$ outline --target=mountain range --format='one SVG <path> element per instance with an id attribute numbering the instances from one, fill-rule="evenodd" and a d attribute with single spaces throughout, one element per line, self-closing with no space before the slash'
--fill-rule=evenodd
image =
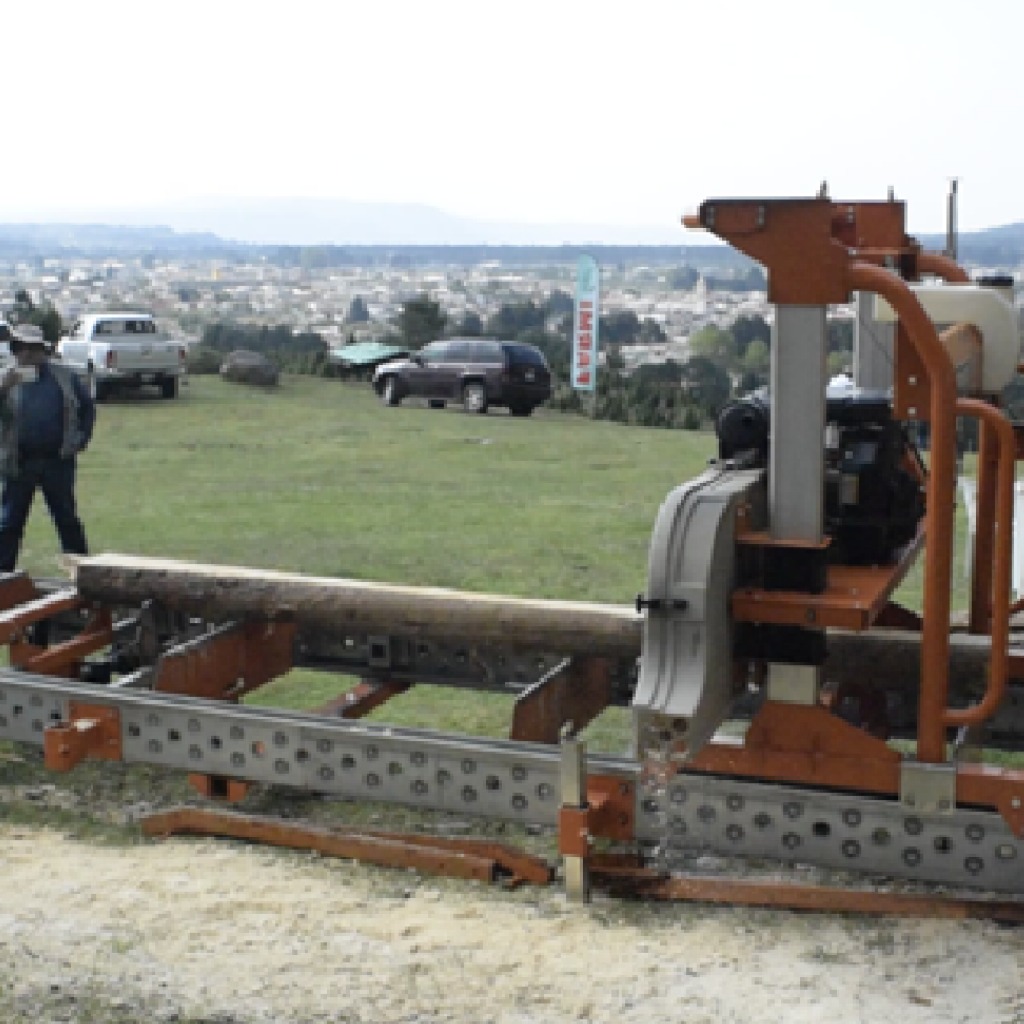
<path id="1" fill-rule="evenodd" d="M 211 198 L 149 206 L 51 212 L 32 221 L 24 213 L 17 222 L 0 223 L 0 256 L 44 255 L 48 252 L 184 254 L 232 254 L 267 247 L 461 247 L 466 249 L 553 246 L 562 255 L 581 249 L 657 249 L 661 257 L 679 259 L 700 249 L 722 248 L 721 243 L 711 234 L 684 230 L 678 220 L 659 225 L 622 225 L 591 223 L 540 224 L 466 218 L 423 204 L 367 203 L 333 199 L 297 198 L 283 199 Z M 1024 222 L 959 235 L 957 252 L 964 263 L 1009 269 L 1024 265 Z M 925 248 L 942 251 L 946 241 L 944 234 L 919 235 Z"/>
<path id="2" fill-rule="evenodd" d="M 592 223 L 527 223 L 510 220 L 483 220 L 459 216 L 425 204 L 356 202 L 338 199 L 300 198 L 204 198 L 140 207 L 114 207 L 87 210 L 62 209 L 37 219 L 35 223 L 97 224 L 133 227 L 160 225 L 184 234 L 211 234 L 226 242 L 263 245 L 528 245 L 597 244 L 627 245 L 694 244 L 714 240 L 684 230 L 678 219 L 661 225 L 623 225 Z"/>

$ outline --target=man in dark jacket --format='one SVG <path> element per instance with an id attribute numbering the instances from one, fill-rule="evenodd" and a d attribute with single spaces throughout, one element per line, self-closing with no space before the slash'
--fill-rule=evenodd
<path id="1" fill-rule="evenodd" d="M 90 442 L 95 420 L 95 405 L 79 378 L 65 366 L 50 359 L 50 350 L 40 329 L 32 324 L 9 327 L 11 351 L 17 363 L 0 378 L 0 474 L 3 480 L 0 495 L 0 572 L 13 572 L 36 489 L 41 490 L 65 553 L 87 554 L 85 531 L 77 513 L 75 494 L 76 457 Z"/>

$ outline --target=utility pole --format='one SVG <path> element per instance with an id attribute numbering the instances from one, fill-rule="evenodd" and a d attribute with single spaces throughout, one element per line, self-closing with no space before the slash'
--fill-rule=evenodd
<path id="1" fill-rule="evenodd" d="M 957 191 L 958 179 L 954 177 L 950 179 L 947 214 L 947 233 L 945 255 L 954 260 L 957 256 Z"/>

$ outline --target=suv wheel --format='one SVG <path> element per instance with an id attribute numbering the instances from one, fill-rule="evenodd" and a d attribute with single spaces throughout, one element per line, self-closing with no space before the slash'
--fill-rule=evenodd
<path id="1" fill-rule="evenodd" d="M 462 395 L 464 410 L 469 413 L 487 413 L 487 399 L 485 385 L 477 380 L 464 384 Z"/>
<path id="2" fill-rule="evenodd" d="M 380 393 L 383 403 L 388 406 L 399 406 L 401 399 L 398 389 L 397 382 L 394 376 L 388 376 L 383 381 Z"/>
<path id="3" fill-rule="evenodd" d="M 510 407 L 510 415 L 517 417 L 526 417 L 530 416 L 533 410 L 533 407 L 529 405 L 514 405 Z"/>

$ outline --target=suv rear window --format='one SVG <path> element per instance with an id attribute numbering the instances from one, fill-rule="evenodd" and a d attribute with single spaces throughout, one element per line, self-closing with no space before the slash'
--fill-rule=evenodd
<path id="1" fill-rule="evenodd" d="M 504 347 L 509 359 L 509 363 L 522 364 L 527 364 L 541 367 L 546 365 L 543 355 L 539 350 L 530 346 L 519 344 L 506 344 Z"/>

